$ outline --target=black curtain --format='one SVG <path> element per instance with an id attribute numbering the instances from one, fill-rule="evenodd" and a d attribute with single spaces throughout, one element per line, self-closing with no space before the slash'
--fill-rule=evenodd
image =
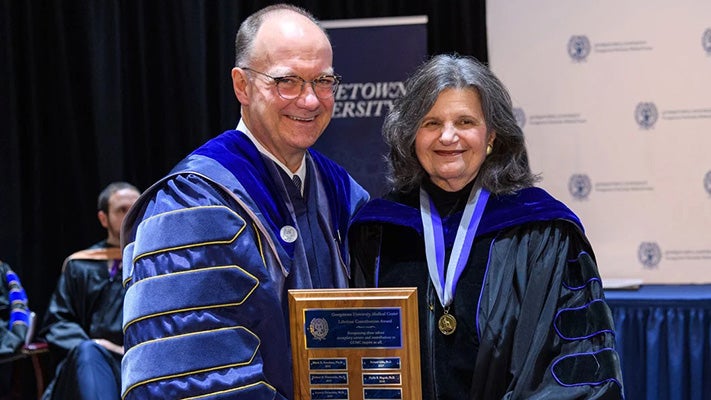
<path id="1" fill-rule="evenodd" d="M 275 1 L 233 1 L 171 0 L 160 1 L 92 0 L 0 0 L 0 148 L 0 258 L 8 262 L 19 275 L 29 295 L 31 308 L 42 317 L 57 280 L 63 259 L 72 252 L 83 249 L 105 237 L 96 217 L 96 198 L 100 190 L 112 180 L 126 180 L 144 189 L 168 172 L 175 163 L 204 141 L 236 125 L 240 113 L 231 88 L 230 73 L 234 58 L 233 41 L 239 22 L 251 13 Z M 484 0 L 313 0 L 292 2 L 308 9 L 323 20 L 421 15 L 428 16 L 428 48 L 430 54 L 449 52 L 472 55 L 487 62 L 487 50 Z"/>

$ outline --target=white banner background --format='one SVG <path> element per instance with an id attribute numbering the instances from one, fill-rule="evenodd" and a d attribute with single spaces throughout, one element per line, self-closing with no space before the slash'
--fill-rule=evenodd
<path id="1" fill-rule="evenodd" d="M 600 271 L 606 283 L 631 278 L 647 283 L 711 283 L 711 0 L 651 1 L 645 0 L 584 2 L 556 0 L 526 1 L 487 1 L 489 62 L 493 70 L 509 89 L 526 138 L 533 171 L 543 174 L 541 185 L 579 214 L 595 250 Z"/>

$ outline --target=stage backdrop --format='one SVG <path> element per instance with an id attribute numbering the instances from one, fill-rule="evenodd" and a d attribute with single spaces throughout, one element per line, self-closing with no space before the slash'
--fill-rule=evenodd
<path id="1" fill-rule="evenodd" d="M 596 253 L 601 274 L 609 283 L 621 278 L 635 278 L 647 283 L 711 283 L 711 0 L 651 1 L 647 0 L 578 2 L 559 0 L 486 1 L 490 66 L 510 90 L 519 123 L 526 136 L 533 169 L 543 174 L 542 186 L 567 204 L 581 217 Z"/>
<path id="2" fill-rule="evenodd" d="M 404 80 L 427 56 L 427 16 L 357 19 L 323 21 L 334 47 L 334 70 L 343 77 L 335 96 L 335 105 L 333 119 L 324 133 L 313 148 L 326 154 L 346 168 L 358 182 L 368 190 L 372 197 L 379 197 L 385 189 L 385 165 L 384 160 L 386 149 L 381 137 L 381 129 L 384 117 L 391 108 L 394 100 L 404 94 Z"/>

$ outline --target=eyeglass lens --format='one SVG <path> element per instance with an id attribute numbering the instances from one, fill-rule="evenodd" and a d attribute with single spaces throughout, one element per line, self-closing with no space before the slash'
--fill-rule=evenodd
<path id="1" fill-rule="evenodd" d="M 323 76 L 311 81 L 306 82 L 303 78 L 297 77 L 291 77 L 275 78 L 277 89 L 281 96 L 288 99 L 292 99 L 300 96 L 306 83 L 310 84 L 316 96 L 320 98 L 330 98 L 334 93 L 338 83 L 337 79 L 335 77 L 327 76 Z"/>
<path id="2" fill-rule="evenodd" d="M 262 75 L 274 81 L 275 85 L 280 96 L 289 100 L 297 98 L 302 94 L 305 83 L 310 84 L 316 96 L 323 99 L 330 98 L 334 93 L 340 81 L 340 77 L 333 75 L 325 75 L 317 78 L 311 81 L 306 81 L 302 78 L 297 76 L 291 76 L 275 77 L 248 67 L 241 67 L 242 69 Z"/>

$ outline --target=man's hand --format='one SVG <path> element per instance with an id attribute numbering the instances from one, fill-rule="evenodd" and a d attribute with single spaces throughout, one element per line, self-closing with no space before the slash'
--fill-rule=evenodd
<path id="1" fill-rule="evenodd" d="M 105 339 L 99 338 L 95 339 L 93 339 L 93 341 L 108 350 L 115 353 L 122 355 L 124 355 L 124 350 L 123 346 L 120 346 L 113 343 Z"/>

